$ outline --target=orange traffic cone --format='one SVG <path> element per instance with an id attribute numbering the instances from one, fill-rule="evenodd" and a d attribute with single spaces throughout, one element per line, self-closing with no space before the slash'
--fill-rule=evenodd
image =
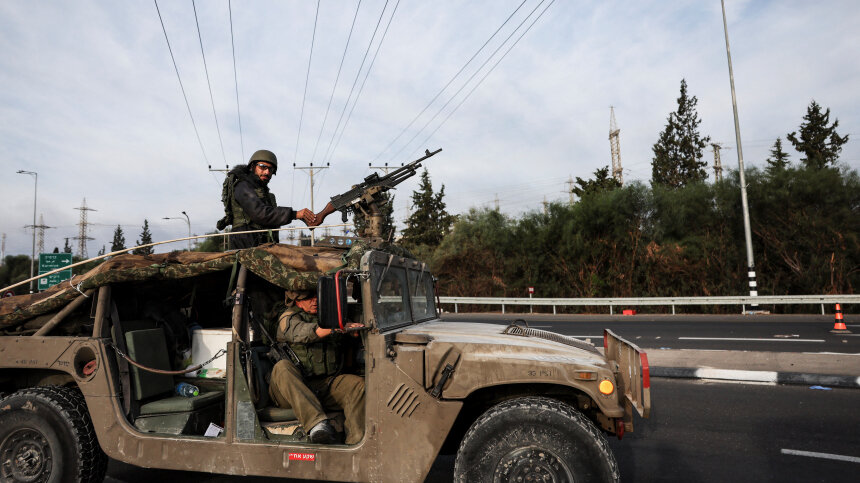
<path id="1" fill-rule="evenodd" d="M 837 303 L 835 306 L 835 323 L 833 328 L 830 332 L 837 333 L 850 333 L 846 326 L 844 322 L 842 313 L 841 304 Z"/>

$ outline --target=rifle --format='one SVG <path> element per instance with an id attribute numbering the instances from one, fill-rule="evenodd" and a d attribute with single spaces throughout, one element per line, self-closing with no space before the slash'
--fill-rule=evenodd
<path id="1" fill-rule="evenodd" d="M 288 359 L 299 369 L 303 376 L 306 374 L 305 370 L 298 357 L 288 344 L 279 344 L 268 332 L 256 316 L 251 316 L 250 319 L 255 328 L 268 340 L 271 351 L 274 351 L 279 361 L 280 360 Z"/>
<path id="2" fill-rule="evenodd" d="M 362 183 L 355 185 L 349 190 L 341 194 L 333 196 L 321 213 L 317 215 L 320 224 L 328 214 L 341 210 L 343 223 L 347 221 L 347 214 L 351 212 L 355 213 L 359 212 L 371 219 L 370 228 L 370 237 L 379 237 L 381 218 L 380 208 L 386 203 L 381 194 L 393 188 L 407 179 L 415 175 L 422 162 L 443 150 L 441 148 L 434 151 L 425 150 L 425 155 L 383 176 L 374 173 L 366 177 Z"/>

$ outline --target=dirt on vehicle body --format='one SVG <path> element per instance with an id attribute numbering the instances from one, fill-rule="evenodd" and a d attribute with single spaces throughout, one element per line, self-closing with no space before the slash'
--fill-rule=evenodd
<path id="1" fill-rule="evenodd" d="M 255 475 L 343 481 L 423 481 L 438 454 L 456 454 L 455 477 L 458 481 L 618 481 L 618 468 L 604 436 L 632 431 L 633 412 L 648 417 L 650 398 L 646 355 L 607 330 L 603 354 L 590 343 L 513 322 L 509 326 L 440 321 L 433 278 L 426 265 L 395 247 L 349 238 L 329 237 L 321 248 L 272 245 L 226 253 L 179 253 L 115 257 L 87 274 L 39 294 L 0 301 L 0 394 L 0 477 L 14 481 L 101 481 L 108 457 L 138 466 L 239 475 Z M 267 394 L 268 347 L 253 323 L 270 316 L 285 291 L 313 288 L 319 290 L 321 324 L 336 329 L 349 319 L 365 325 L 345 357 L 344 370 L 366 378 L 365 435 L 359 444 L 312 445 L 291 410 L 274 407 Z M 188 371 L 187 354 L 198 331 L 226 332 L 224 370 L 206 378 Z M 173 388 L 181 381 L 199 386 L 201 394 L 193 399 L 175 395 Z M 343 417 L 337 410 L 329 415 L 338 425 Z"/>

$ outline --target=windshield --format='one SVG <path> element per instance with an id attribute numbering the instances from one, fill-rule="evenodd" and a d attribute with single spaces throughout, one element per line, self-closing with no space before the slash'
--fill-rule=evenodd
<path id="1" fill-rule="evenodd" d="M 371 283 L 374 301 L 374 311 L 376 316 L 378 327 L 382 330 L 394 328 L 436 317 L 436 311 L 432 276 L 425 270 L 416 270 L 382 264 L 373 264 Z"/>

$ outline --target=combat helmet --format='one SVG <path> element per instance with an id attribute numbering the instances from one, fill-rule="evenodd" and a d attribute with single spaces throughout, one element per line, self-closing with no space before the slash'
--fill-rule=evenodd
<path id="1" fill-rule="evenodd" d="M 276 155 L 272 152 L 268 150 L 258 150 L 252 154 L 248 163 L 248 168 L 252 169 L 255 164 L 260 161 L 268 163 L 272 165 L 273 169 L 272 174 L 276 173 L 278 165 Z"/>

